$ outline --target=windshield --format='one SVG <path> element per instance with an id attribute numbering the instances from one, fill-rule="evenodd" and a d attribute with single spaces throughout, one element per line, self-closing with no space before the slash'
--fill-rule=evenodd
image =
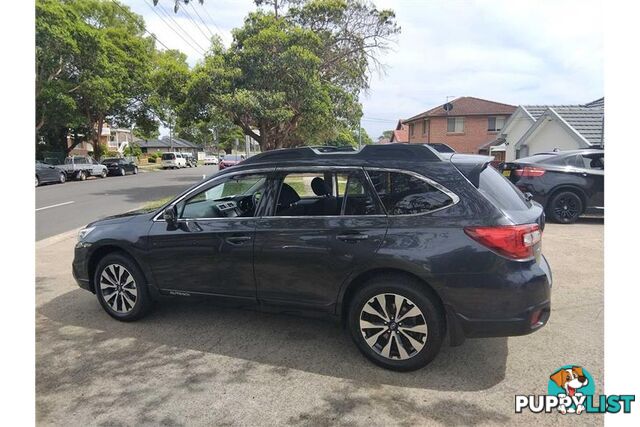
<path id="1" fill-rule="evenodd" d="M 118 158 L 107 158 L 102 160 L 102 163 L 115 163 L 120 161 L 120 159 Z"/>
<path id="2" fill-rule="evenodd" d="M 164 153 L 162 156 L 162 160 L 174 160 L 176 158 L 174 153 Z"/>

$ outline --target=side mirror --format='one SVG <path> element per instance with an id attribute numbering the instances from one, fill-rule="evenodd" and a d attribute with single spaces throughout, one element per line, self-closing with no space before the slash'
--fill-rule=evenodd
<path id="1" fill-rule="evenodd" d="M 165 209 L 163 215 L 164 220 L 166 221 L 168 225 L 175 227 L 178 221 L 177 209 L 175 205 L 174 206 L 170 206 Z"/>

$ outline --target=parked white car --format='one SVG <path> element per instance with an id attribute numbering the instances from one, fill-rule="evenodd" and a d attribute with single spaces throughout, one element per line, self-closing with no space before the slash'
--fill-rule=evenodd
<path id="1" fill-rule="evenodd" d="M 164 170 L 170 168 L 174 169 L 181 168 L 185 168 L 187 165 L 185 157 L 181 153 L 173 152 L 162 153 L 162 166 Z"/>
<path id="2" fill-rule="evenodd" d="M 218 165 L 219 161 L 219 159 L 215 156 L 208 156 L 204 158 L 204 165 Z"/>

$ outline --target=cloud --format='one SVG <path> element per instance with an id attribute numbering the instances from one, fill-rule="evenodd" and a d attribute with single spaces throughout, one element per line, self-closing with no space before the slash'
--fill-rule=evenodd
<path id="1" fill-rule="evenodd" d="M 372 77 L 370 90 L 361 96 L 364 109 L 363 126 L 374 139 L 385 129 L 393 128 L 398 118 L 406 118 L 445 102 L 447 96 L 474 96 L 513 104 L 548 103 L 582 103 L 603 96 L 603 61 L 602 2 L 593 0 L 510 0 L 375 0 L 377 8 L 392 8 L 402 29 L 393 50 L 384 54 L 385 73 Z M 246 14 L 255 8 L 253 0 L 205 0 L 204 5 L 192 2 L 212 32 L 222 31 L 224 43 L 231 42 L 230 30 L 241 25 Z M 179 48 L 189 55 L 189 62 L 193 64 L 202 57 L 170 30 L 145 3 L 152 0 L 131 0 L 125 2 L 144 17 L 150 31 L 171 48 Z M 203 47 L 207 41 L 190 20 L 180 12 L 175 18 Z M 166 9 L 172 8 L 173 0 L 159 0 Z M 189 5 L 186 10 L 202 25 Z M 200 10 L 205 7 L 208 15 Z"/>

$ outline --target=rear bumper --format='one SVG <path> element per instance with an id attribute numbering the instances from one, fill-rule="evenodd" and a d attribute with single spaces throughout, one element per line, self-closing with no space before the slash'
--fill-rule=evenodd
<path id="1" fill-rule="evenodd" d="M 532 264 L 527 271 L 523 271 L 519 274 L 503 276 L 497 283 L 493 281 L 493 286 L 488 286 L 485 292 L 490 295 L 490 301 L 481 302 L 482 297 L 478 296 L 474 304 L 445 304 L 451 342 L 455 345 L 463 342 L 465 338 L 488 337 L 515 336 L 530 334 L 542 328 L 549 321 L 551 310 L 551 299 L 552 277 L 550 268 L 545 258 L 541 256 L 540 261 Z"/>

